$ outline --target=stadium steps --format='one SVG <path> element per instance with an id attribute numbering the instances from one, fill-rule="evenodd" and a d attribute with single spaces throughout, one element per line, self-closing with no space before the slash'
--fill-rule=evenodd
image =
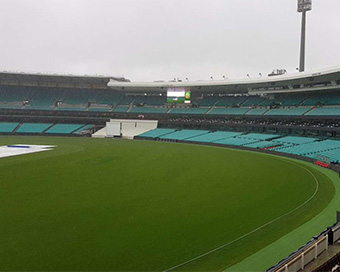
<path id="1" fill-rule="evenodd" d="M 46 133 L 46 131 L 47 131 L 52 127 L 55 125 L 53 124 L 51 125 L 47 128 L 45 130 L 44 129 L 42 133 Z"/>
<path id="2" fill-rule="evenodd" d="M 246 113 L 244 114 L 247 115 L 264 115 L 271 109 L 263 108 L 265 109 L 258 108 L 260 109 L 256 108 L 252 108 Z"/>
<path id="3" fill-rule="evenodd" d="M 85 126 L 84 124 L 63 124 L 57 123 L 59 124 L 55 124 L 48 129 L 45 133 L 50 134 L 71 134 L 78 130 L 79 129 Z"/>
<path id="4" fill-rule="evenodd" d="M 72 134 L 78 134 L 86 130 L 88 130 L 94 127 L 95 126 L 91 124 L 87 124 L 73 132 Z"/>
<path id="5" fill-rule="evenodd" d="M 211 107 L 210 108 L 205 114 L 209 114 L 212 110 L 214 106 L 217 102 L 217 100 L 214 105 Z"/>
<path id="6" fill-rule="evenodd" d="M 308 115 L 309 112 L 315 109 L 313 107 L 311 108 L 306 112 L 303 114 L 301 115 Z"/>
<path id="7" fill-rule="evenodd" d="M 18 123 L 20 124 L 13 130 L 13 133 L 16 133 L 23 124 L 22 123 Z"/>
<path id="8" fill-rule="evenodd" d="M 133 107 L 133 104 L 132 102 L 129 106 L 128 110 L 127 111 L 128 114 L 132 109 Z M 134 101 L 134 100 L 133 99 L 133 101 Z"/>
<path id="9" fill-rule="evenodd" d="M 139 137 L 148 138 L 158 139 L 159 137 L 167 135 L 176 131 L 176 129 L 161 128 L 157 128 L 146 132 L 139 135 L 138 135 Z"/>
<path id="10" fill-rule="evenodd" d="M 13 132 L 20 124 L 21 123 L 15 122 L 1 122 L 0 125 L 0 133 L 13 133 Z"/>

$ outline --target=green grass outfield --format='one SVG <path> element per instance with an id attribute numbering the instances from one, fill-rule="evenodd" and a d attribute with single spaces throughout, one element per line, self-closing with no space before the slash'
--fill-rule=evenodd
<path id="1" fill-rule="evenodd" d="M 278 240 L 316 218 L 318 214 L 331 204 L 336 191 L 332 179 L 336 178 L 327 171 L 299 161 L 253 152 L 204 146 L 157 142 L 81 138 L 27 137 L 0 137 L 0 145 L 15 144 L 45 144 L 58 145 L 54 151 L 0 159 L 0 270 L 164 270 L 174 267 L 178 270 L 222 270 L 237 264 L 246 263 L 250 256 L 265 249 Z M 260 264 L 275 262 L 278 256 L 263 255 L 266 259 Z M 319 220 L 318 228 L 325 222 Z"/>

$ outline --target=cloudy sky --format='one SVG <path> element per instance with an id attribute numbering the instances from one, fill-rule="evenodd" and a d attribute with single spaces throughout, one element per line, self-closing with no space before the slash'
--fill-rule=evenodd
<path id="1" fill-rule="evenodd" d="M 195 80 L 209 79 L 211 75 L 216 79 L 222 79 L 223 74 L 229 78 L 244 78 L 248 73 L 253 77 L 258 77 L 258 73 L 266 74 L 275 68 L 285 68 L 292 74 L 298 66 L 301 15 L 296 12 L 296 0 L 0 0 L 0 70 L 72 73 L 81 74 L 123 75 L 133 81 L 170 80 L 176 78 Z M 306 65 L 308 70 L 340 65 L 340 0 L 313 0 L 313 12 L 308 13 L 307 52 L 307 60 Z"/>

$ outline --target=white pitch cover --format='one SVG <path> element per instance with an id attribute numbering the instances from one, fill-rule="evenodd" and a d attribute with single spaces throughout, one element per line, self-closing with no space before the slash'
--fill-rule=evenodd
<path id="1" fill-rule="evenodd" d="M 14 156 L 22 155 L 39 152 L 48 151 L 52 150 L 56 146 L 38 145 L 37 145 L 17 144 L 14 145 L 0 146 L 0 159 L 2 158 Z"/>

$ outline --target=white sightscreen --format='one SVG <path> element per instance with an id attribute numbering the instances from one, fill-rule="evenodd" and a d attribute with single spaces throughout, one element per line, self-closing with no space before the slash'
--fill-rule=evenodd
<path id="1" fill-rule="evenodd" d="M 112 123 L 108 122 L 106 124 L 106 131 L 107 137 L 120 136 L 121 136 L 121 126 L 119 122 L 115 123 Z"/>

